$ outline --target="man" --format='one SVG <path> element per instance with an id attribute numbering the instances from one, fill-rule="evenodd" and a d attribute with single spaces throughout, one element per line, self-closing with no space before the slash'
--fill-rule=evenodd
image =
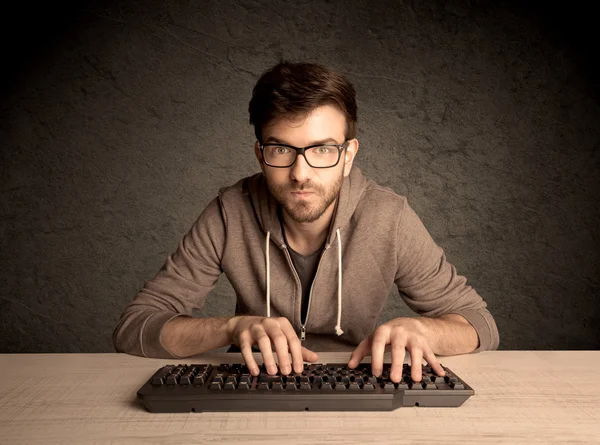
<path id="1" fill-rule="evenodd" d="M 482 298 L 446 260 L 443 250 L 435 243 L 404 197 L 365 178 L 353 162 L 360 146 L 356 136 L 356 112 L 355 89 L 342 75 L 316 64 L 282 62 L 263 74 L 254 88 L 249 110 L 257 139 L 254 150 L 262 172 L 220 190 L 219 196 L 211 201 L 154 278 L 148 282 L 124 312 L 113 336 L 116 350 L 143 356 L 182 358 L 231 344 L 240 348 L 244 361 L 255 376 L 259 371 L 251 349 L 259 348 L 268 373 L 276 373 L 275 353 L 282 373 L 301 372 L 304 361 L 317 362 L 316 350 L 353 350 L 348 365 L 355 368 L 365 355 L 371 355 L 373 374 L 381 375 L 385 345 L 391 346 L 391 380 L 400 381 L 406 349 L 411 355 L 413 381 L 421 381 L 421 365 L 424 359 L 439 376 L 445 374 L 435 355 L 452 355 L 496 349 L 499 343 L 497 327 Z M 237 294 L 235 317 L 191 318 L 193 308 L 199 308 L 223 271 Z M 395 283 L 405 303 L 421 317 L 397 317 L 374 329 L 390 289 Z"/>

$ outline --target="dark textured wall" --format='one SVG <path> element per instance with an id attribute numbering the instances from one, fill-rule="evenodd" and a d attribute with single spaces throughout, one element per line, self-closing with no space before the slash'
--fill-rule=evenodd
<path id="1" fill-rule="evenodd" d="M 124 307 L 154 274 L 217 190 L 259 170 L 252 149 L 254 138 L 246 111 L 252 88 L 261 73 L 283 57 L 291 61 L 318 61 L 344 73 L 356 86 L 359 109 L 358 138 L 361 144 L 356 163 L 366 175 L 406 196 L 451 261 L 487 301 L 500 329 L 501 349 L 594 349 L 600 347 L 598 189 L 600 114 L 591 13 L 571 2 L 555 7 L 491 1 L 272 1 L 247 0 L 164 2 L 138 0 L 81 5 L 53 4 L 41 10 L 20 5 L 4 17 L 1 122 L 0 352 L 113 352 L 111 333 Z M 224 276 L 198 315 L 232 315 L 235 295 Z M 381 321 L 410 313 L 393 288 Z"/>

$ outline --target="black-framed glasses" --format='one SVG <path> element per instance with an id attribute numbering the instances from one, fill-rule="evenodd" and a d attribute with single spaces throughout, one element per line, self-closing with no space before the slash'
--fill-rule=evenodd
<path id="1" fill-rule="evenodd" d="M 346 140 L 341 144 L 322 144 L 299 148 L 294 146 L 283 144 L 260 144 L 259 147 L 264 161 L 266 165 L 277 168 L 286 168 L 290 167 L 295 163 L 298 156 L 303 155 L 308 165 L 314 168 L 330 168 L 336 166 L 339 162 L 342 153 L 348 146 L 350 140 Z"/>

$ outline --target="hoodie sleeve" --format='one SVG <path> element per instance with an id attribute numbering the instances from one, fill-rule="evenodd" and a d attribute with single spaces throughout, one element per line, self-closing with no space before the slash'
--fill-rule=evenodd
<path id="1" fill-rule="evenodd" d="M 406 201 L 399 217 L 397 232 L 397 241 L 398 269 L 396 273 L 395 282 L 402 298 L 411 310 L 424 317 L 437 317 L 448 314 L 458 314 L 464 317 L 475 329 L 478 335 L 480 345 L 474 352 L 497 349 L 499 345 L 499 335 L 495 321 L 482 297 L 468 284 L 466 278 L 458 274 L 454 266 L 447 261 L 443 250 L 434 241 L 420 219 Z"/>
<path id="2" fill-rule="evenodd" d="M 212 200 L 181 240 L 175 253 L 169 255 L 161 269 L 139 292 L 123 312 L 119 322 L 113 333 L 113 343 L 117 351 L 145 357 L 168 358 L 179 358 L 163 347 L 160 341 L 160 334 L 164 325 L 173 318 L 183 315 L 191 316 L 193 308 L 201 308 L 207 295 L 214 287 L 222 271 L 221 261 L 225 239 L 225 224 L 218 197 Z"/>

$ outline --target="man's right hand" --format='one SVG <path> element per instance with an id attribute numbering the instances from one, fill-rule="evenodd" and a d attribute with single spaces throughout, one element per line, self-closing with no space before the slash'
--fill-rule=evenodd
<path id="1" fill-rule="evenodd" d="M 318 359 L 317 354 L 303 347 L 291 324 L 287 318 L 283 317 L 237 316 L 230 319 L 233 343 L 239 346 L 244 360 L 252 375 L 259 375 L 259 368 L 253 356 L 252 347 L 255 343 L 259 346 L 267 372 L 272 375 L 276 374 L 277 368 L 273 354 L 273 345 L 278 358 L 279 367 L 282 374 L 287 375 L 291 373 L 292 369 L 290 362 L 289 353 L 292 357 L 293 371 L 299 373 L 303 371 L 303 361 L 313 362 Z"/>

